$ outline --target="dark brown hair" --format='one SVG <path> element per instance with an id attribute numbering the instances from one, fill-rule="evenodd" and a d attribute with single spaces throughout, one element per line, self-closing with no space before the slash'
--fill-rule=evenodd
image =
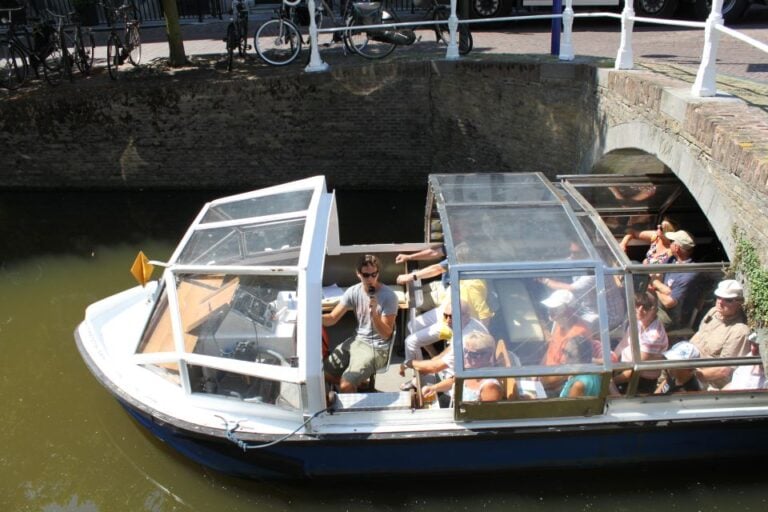
<path id="1" fill-rule="evenodd" d="M 380 261 L 377 256 L 368 254 L 367 254 L 360 257 L 357 264 L 356 268 L 357 272 L 361 272 L 364 266 L 374 266 L 378 272 L 380 269 Z"/>
<path id="2" fill-rule="evenodd" d="M 643 292 L 635 293 L 635 304 L 641 306 L 644 310 L 649 311 L 656 308 L 658 303 L 655 294 L 648 291 Z"/>

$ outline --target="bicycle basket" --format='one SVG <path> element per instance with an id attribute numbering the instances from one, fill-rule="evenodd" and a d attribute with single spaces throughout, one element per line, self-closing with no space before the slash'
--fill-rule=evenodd
<path id="1" fill-rule="evenodd" d="M 353 7 L 355 18 L 358 21 L 363 25 L 369 25 L 380 24 L 382 21 L 382 4 L 379 2 L 353 2 Z"/>

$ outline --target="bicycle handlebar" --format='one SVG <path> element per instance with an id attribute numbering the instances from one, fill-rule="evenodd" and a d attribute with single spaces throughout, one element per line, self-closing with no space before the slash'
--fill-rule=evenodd
<path id="1" fill-rule="evenodd" d="M 10 8 L 0 8 L 0 12 L 4 12 L 7 13 L 7 18 L 5 17 L 0 17 L 0 21 L 4 24 L 8 23 L 12 23 L 12 12 L 17 11 L 19 11 L 26 8 L 23 5 L 22 7 Z"/>

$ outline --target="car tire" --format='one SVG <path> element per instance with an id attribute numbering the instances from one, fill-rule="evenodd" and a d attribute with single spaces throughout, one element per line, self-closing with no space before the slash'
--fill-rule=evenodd
<path id="1" fill-rule="evenodd" d="M 504 0 L 470 0 L 470 13 L 472 18 L 491 18 L 500 16 L 503 12 Z"/>
<path id="2" fill-rule="evenodd" d="M 721 12 L 725 23 L 732 23 L 741 19 L 750 5 L 750 0 L 724 0 Z M 704 20 L 709 16 L 712 6 L 711 0 L 694 0 L 694 19 Z"/>
<path id="3" fill-rule="evenodd" d="M 676 12 L 679 4 L 679 0 L 635 0 L 635 9 L 640 16 L 671 19 Z"/>

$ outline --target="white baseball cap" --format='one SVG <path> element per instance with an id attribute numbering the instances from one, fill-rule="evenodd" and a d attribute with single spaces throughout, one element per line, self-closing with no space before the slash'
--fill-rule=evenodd
<path id="1" fill-rule="evenodd" d="M 551 309 L 569 305 L 575 301 L 575 297 L 571 291 L 567 290 L 556 290 L 547 298 L 541 301 L 542 304 Z"/>
<path id="2" fill-rule="evenodd" d="M 684 341 L 677 343 L 663 354 L 667 360 L 681 360 L 696 359 L 701 357 L 700 352 L 696 346 L 690 342 Z"/>
<path id="3" fill-rule="evenodd" d="M 726 299 L 743 298 L 743 287 L 738 281 L 730 279 L 719 282 L 714 294 L 718 297 Z"/>

